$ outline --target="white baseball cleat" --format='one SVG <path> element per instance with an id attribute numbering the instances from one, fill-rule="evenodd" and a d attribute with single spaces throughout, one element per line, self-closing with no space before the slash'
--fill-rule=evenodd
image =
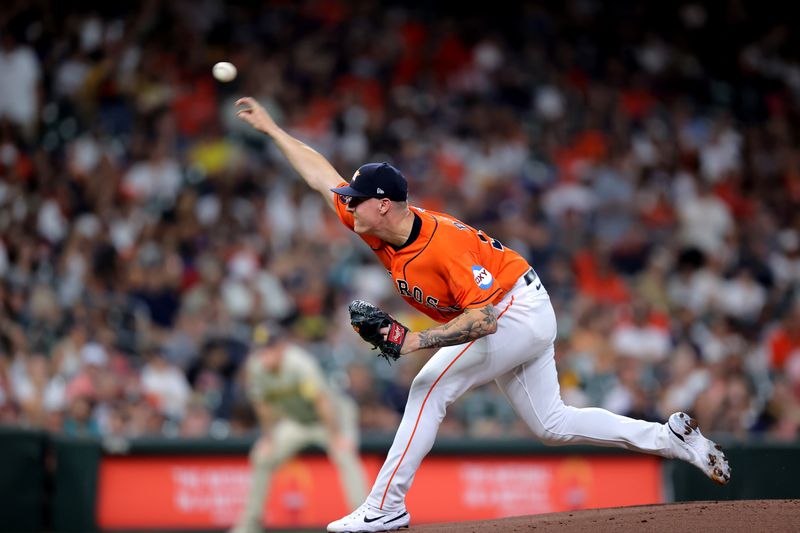
<path id="1" fill-rule="evenodd" d="M 367 533 L 387 531 L 392 531 L 400 529 L 407 528 L 410 522 L 410 516 L 405 508 L 393 512 L 382 511 L 365 503 L 350 514 L 336 521 L 330 523 L 327 527 L 328 533 Z"/>
<path id="2" fill-rule="evenodd" d="M 697 421 L 684 412 L 678 412 L 670 415 L 667 425 L 674 436 L 678 438 L 677 445 L 686 453 L 681 453 L 679 457 L 689 462 L 700 469 L 711 479 L 722 486 L 730 481 L 731 469 L 722 449 L 719 445 L 703 436 L 698 427 Z"/>

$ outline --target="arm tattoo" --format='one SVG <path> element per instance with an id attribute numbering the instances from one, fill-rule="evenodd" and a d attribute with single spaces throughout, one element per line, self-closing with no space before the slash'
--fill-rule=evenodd
<path id="1" fill-rule="evenodd" d="M 477 339 L 495 332 L 497 325 L 497 318 L 492 304 L 478 309 L 469 309 L 446 324 L 420 332 L 420 348 L 436 348 L 460 344 Z"/>

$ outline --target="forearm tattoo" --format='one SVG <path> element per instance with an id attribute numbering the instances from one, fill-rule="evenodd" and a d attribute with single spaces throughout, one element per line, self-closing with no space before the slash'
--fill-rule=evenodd
<path id="1" fill-rule="evenodd" d="M 460 344 L 483 337 L 496 331 L 497 321 L 493 305 L 489 305 L 479 309 L 470 309 L 444 325 L 422 331 L 420 335 L 420 348 L 436 348 Z"/>

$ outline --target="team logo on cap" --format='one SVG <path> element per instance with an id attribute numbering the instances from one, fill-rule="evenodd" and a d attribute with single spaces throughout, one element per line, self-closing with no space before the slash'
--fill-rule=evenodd
<path id="1" fill-rule="evenodd" d="M 472 270 L 473 276 L 476 283 L 480 288 L 485 290 L 491 287 L 493 284 L 494 279 L 491 273 L 484 267 L 477 265 L 473 265 Z"/>
<path id="2" fill-rule="evenodd" d="M 360 174 L 360 168 L 358 171 L 357 169 L 353 176 L 351 180 L 353 183 Z"/>

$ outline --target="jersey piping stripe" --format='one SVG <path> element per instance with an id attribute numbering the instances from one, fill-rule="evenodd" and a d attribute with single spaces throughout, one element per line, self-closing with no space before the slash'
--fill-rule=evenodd
<path id="1" fill-rule="evenodd" d="M 445 374 L 452 366 L 478 339 L 472 341 L 463 349 L 455 357 L 442 372 L 437 378 L 431 386 L 422 403 L 410 437 L 405 449 L 397 465 L 391 475 L 384 492 L 379 509 L 382 510 L 388 490 L 394 477 L 402 463 L 409 449 L 414 437 L 426 403 L 432 392 L 435 387 Z M 504 310 L 497 317 L 498 321 L 513 304 L 514 300 L 514 295 L 511 300 Z"/>
<path id="2" fill-rule="evenodd" d="M 435 226 L 430 236 L 422 249 L 414 256 L 406 262 L 403 268 L 403 278 L 406 279 L 406 269 L 409 264 L 418 257 L 422 254 L 432 241 L 435 234 L 438 228 L 438 220 L 434 217 Z"/>

